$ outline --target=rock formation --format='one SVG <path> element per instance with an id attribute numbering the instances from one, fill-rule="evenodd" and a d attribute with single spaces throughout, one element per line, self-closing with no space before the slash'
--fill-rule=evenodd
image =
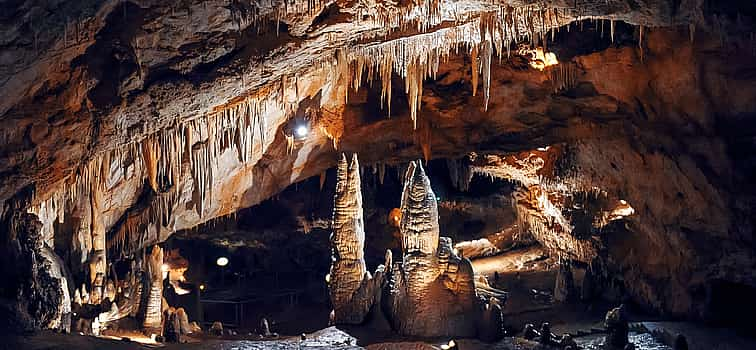
<path id="1" fill-rule="evenodd" d="M 380 265 L 374 277 L 367 273 L 363 256 L 364 242 L 359 166 L 356 154 L 349 163 L 342 154 L 337 170 L 337 181 L 334 204 L 333 233 L 331 237 L 333 253 L 329 282 L 329 288 L 333 307 L 332 322 L 360 324 L 371 309 L 384 312 L 375 314 L 387 318 L 392 328 L 400 334 L 429 337 L 436 336 L 476 336 L 493 340 L 501 337 L 503 324 L 500 302 L 506 298 L 505 293 L 496 290 L 485 284 L 479 293 L 470 261 L 457 255 L 448 237 L 440 237 L 439 232 L 437 203 L 428 178 L 420 164 L 412 161 L 406 173 L 401 208 L 402 260 L 391 265 L 391 250 L 386 253 L 386 265 Z M 384 276 L 384 266 L 392 266 L 389 276 Z M 389 278 L 388 285 L 383 279 Z"/>
<path id="2" fill-rule="evenodd" d="M 401 205 L 402 214 L 400 228 L 402 236 L 402 261 L 394 264 L 391 275 L 390 292 L 387 301 L 390 310 L 388 314 L 393 328 L 401 334 L 421 336 L 476 336 L 480 317 L 472 267 L 469 260 L 459 257 L 454 251 L 449 238 L 439 237 L 438 214 L 436 199 L 429 180 L 419 162 L 411 162 L 405 176 Z"/>
<path id="3" fill-rule="evenodd" d="M 355 153 L 349 163 L 343 153 L 337 167 L 337 178 L 334 202 L 331 242 L 332 248 L 332 261 L 328 281 L 331 301 L 333 308 L 330 322 L 338 324 L 360 324 L 380 298 L 381 289 L 384 284 L 384 265 L 379 266 L 373 277 L 367 270 L 364 258 L 364 249 L 365 237 L 363 215 L 361 185 L 358 159 Z M 390 250 L 386 257 L 386 266 L 390 266 L 391 262 Z"/>
<path id="4" fill-rule="evenodd" d="M 102 242 L 134 255 L 177 232 L 257 204 L 289 186 L 334 166 L 339 152 L 360 152 L 365 162 L 403 162 L 420 156 L 458 158 L 471 152 L 511 154 L 563 143 L 573 148 L 581 191 L 596 188 L 613 200 L 626 200 L 638 213 L 618 223 L 628 227 L 624 235 L 601 235 L 574 229 L 550 186 L 564 182 L 559 176 L 544 176 L 548 181 L 524 189 L 518 200 L 526 233 L 561 257 L 585 262 L 601 255 L 605 269 L 621 276 L 630 298 L 654 311 L 700 319 L 712 313 L 706 301 L 720 280 L 748 288 L 756 287 L 753 207 L 754 122 L 754 18 L 752 1 L 665 1 L 661 0 L 517 1 L 304 2 L 191 0 L 182 3 L 98 0 L 71 2 L 13 1 L 2 7 L 0 85 L 0 201 L 20 212 L 34 212 L 41 222 L 44 242 L 71 255 L 68 268 L 78 281 L 87 281 L 87 301 L 99 299 L 105 278 Z M 292 119 L 313 105 L 311 134 L 305 139 L 293 140 L 285 133 Z M 558 65 L 532 64 L 548 54 L 546 46 L 558 54 Z M 470 174 L 459 171 L 454 181 L 462 189 Z"/>
<path id="5" fill-rule="evenodd" d="M 605 317 L 604 326 L 606 327 L 607 333 L 604 344 L 606 349 L 624 349 L 629 343 L 628 337 L 629 331 L 629 323 L 624 304 L 607 312 Z"/>
<path id="6" fill-rule="evenodd" d="M 71 302 L 64 272 L 60 263 L 60 259 L 44 241 L 41 232 L 42 224 L 35 215 L 27 213 L 9 212 L 0 225 L 0 238 L 4 241 L 0 255 L 0 263 L 4 281 L 0 293 L 0 332 L 15 331 L 33 331 L 43 329 L 57 329 L 66 330 L 70 329 Z"/>
<path id="7" fill-rule="evenodd" d="M 143 301 L 144 305 L 142 326 L 147 332 L 151 332 L 157 334 L 161 333 L 162 326 L 163 306 L 163 278 L 162 274 L 163 254 L 162 249 L 158 246 L 153 246 L 151 253 L 145 258 L 146 270 L 146 283 L 143 288 Z"/>

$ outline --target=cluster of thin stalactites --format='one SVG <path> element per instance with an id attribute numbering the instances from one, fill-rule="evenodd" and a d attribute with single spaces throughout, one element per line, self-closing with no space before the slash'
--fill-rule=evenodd
<path id="1" fill-rule="evenodd" d="M 197 195 L 194 205 L 199 217 L 203 218 L 212 199 L 213 184 L 219 156 L 229 148 L 235 149 L 241 164 L 248 164 L 259 158 L 271 138 L 265 118 L 267 109 L 275 108 L 293 115 L 293 107 L 282 98 L 286 92 L 275 90 L 262 94 L 250 94 L 240 101 L 218 108 L 211 114 L 175 124 L 154 132 L 145 138 L 95 155 L 56 191 L 45 198 L 35 199 L 29 212 L 63 221 L 66 204 L 78 203 L 80 197 L 88 197 L 97 192 L 107 191 L 120 180 L 136 176 L 146 181 L 158 196 L 141 215 L 127 217 L 117 232 L 115 244 L 123 246 L 126 242 L 141 237 L 146 225 L 155 224 L 166 226 L 179 198 L 178 190 L 187 180 L 181 176 L 184 164 L 188 162 L 192 176 L 192 189 Z M 391 76 L 396 74 L 405 79 L 405 88 L 410 106 L 410 115 L 416 128 L 421 103 L 424 78 L 435 78 L 439 65 L 453 54 L 464 53 L 471 55 L 473 92 L 477 93 L 478 82 L 482 80 L 486 107 L 489 99 L 490 83 L 490 67 L 493 54 L 498 51 L 499 57 L 515 42 L 525 40 L 535 42 L 544 38 L 547 33 L 572 20 L 574 16 L 570 9 L 550 9 L 527 6 L 518 8 L 509 7 L 486 13 L 467 23 L 381 43 L 361 45 L 348 49 L 341 49 L 330 62 L 322 62 L 317 68 L 330 66 L 328 81 L 346 83 L 345 95 L 350 88 L 359 89 L 363 81 L 381 80 L 382 101 L 390 115 L 391 107 Z M 573 85 L 576 79 L 574 69 L 560 69 L 551 73 L 561 89 Z M 281 84 L 281 90 L 292 88 L 291 84 Z"/>

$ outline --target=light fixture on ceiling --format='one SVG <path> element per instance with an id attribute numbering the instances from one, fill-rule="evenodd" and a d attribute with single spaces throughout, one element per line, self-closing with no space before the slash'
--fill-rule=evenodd
<path id="1" fill-rule="evenodd" d="M 305 138 L 309 133 L 309 128 L 308 126 L 304 124 L 299 124 L 301 125 L 296 126 L 295 131 L 295 135 L 299 138 Z"/>
<path id="2" fill-rule="evenodd" d="M 222 267 L 226 266 L 229 262 L 229 259 L 226 257 L 220 257 L 216 260 L 216 264 L 221 267 Z"/>

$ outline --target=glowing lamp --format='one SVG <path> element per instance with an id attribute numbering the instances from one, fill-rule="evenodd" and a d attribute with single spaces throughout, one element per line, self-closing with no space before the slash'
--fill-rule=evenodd
<path id="1" fill-rule="evenodd" d="M 200 290 L 204 290 L 205 289 L 205 285 L 203 284 L 202 283 L 199 287 Z"/>
<path id="2" fill-rule="evenodd" d="M 450 349 L 454 349 L 456 348 L 456 344 L 453 339 L 448 342 L 448 344 L 442 344 L 440 347 L 441 349 L 446 350 Z"/>
<path id="3" fill-rule="evenodd" d="M 229 259 L 225 257 L 220 257 L 216 260 L 216 264 L 221 267 L 222 267 L 226 266 L 229 262 Z"/>
<path id="4" fill-rule="evenodd" d="M 328 283 L 330 283 L 330 274 L 326 274 L 325 277 L 325 281 Z"/>
<path id="5" fill-rule="evenodd" d="M 296 127 L 295 132 L 296 136 L 300 138 L 303 138 L 307 136 L 309 132 L 309 130 L 307 126 L 305 125 L 300 125 Z"/>
<path id="6" fill-rule="evenodd" d="M 162 272 L 168 272 L 170 270 L 170 266 L 167 264 L 162 264 L 161 269 Z"/>

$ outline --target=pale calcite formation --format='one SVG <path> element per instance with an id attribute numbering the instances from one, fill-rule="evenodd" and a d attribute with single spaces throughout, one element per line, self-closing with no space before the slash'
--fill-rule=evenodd
<path id="1" fill-rule="evenodd" d="M 343 154 L 337 169 L 337 182 L 335 195 L 332 243 L 333 257 L 329 279 L 330 294 L 334 309 L 331 316 L 334 323 L 363 323 L 375 305 L 380 304 L 380 311 L 394 330 L 401 334 L 417 336 L 476 336 L 486 339 L 496 339 L 502 335 L 502 319 L 500 301 L 506 299 L 506 294 L 476 280 L 470 260 L 460 257 L 454 250 L 451 239 L 439 236 L 438 207 L 429 180 L 420 164 L 412 162 L 407 170 L 401 205 L 402 261 L 394 264 L 388 276 L 384 276 L 385 266 L 392 266 L 392 251 L 387 251 L 385 265 L 379 266 L 374 278 L 367 272 L 363 255 L 365 235 L 363 221 L 358 158 L 354 155 L 350 165 Z"/>
<path id="2" fill-rule="evenodd" d="M 402 235 L 402 262 L 393 266 L 390 295 L 388 301 L 390 322 L 396 331 L 402 334 L 421 336 L 475 336 L 478 314 L 473 270 L 469 260 L 459 257 L 454 251 L 449 238 L 439 236 L 438 213 L 436 197 L 431 188 L 429 180 L 420 164 L 412 162 L 407 170 L 401 206 L 402 216 L 400 227 Z"/>
<path id="3" fill-rule="evenodd" d="M 364 259 L 364 243 L 365 239 L 360 182 L 359 165 L 356 154 L 352 156 L 351 164 L 347 161 L 346 156 L 342 154 L 337 169 L 337 181 L 334 202 L 331 243 L 332 247 L 332 261 L 329 277 L 331 302 L 334 308 L 331 317 L 331 322 L 339 324 L 361 324 L 379 297 L 384 280 L 384 264 L 378 267 L 374 277 L 367 270 Z M 391 256 L 389 251 L 386 256 L 387 261 L 385 266 L 390 266 Z"/>
<path id="4" fill-rule="evenodd" d="M 162 329 L 162 315 L 163 301 L 162 292 L 163 282 L 161 269 L 163 261 L 163 250 L 158 246 L 154 246 L 151 253 L 147 257 L 146 261 L 147 271 L 147 283 L 143 292 L 147 294 L 144 297 L 146 302 L 144 310 L 144 317 L 142 325 L 145 330 L 158 330 Z"/>

